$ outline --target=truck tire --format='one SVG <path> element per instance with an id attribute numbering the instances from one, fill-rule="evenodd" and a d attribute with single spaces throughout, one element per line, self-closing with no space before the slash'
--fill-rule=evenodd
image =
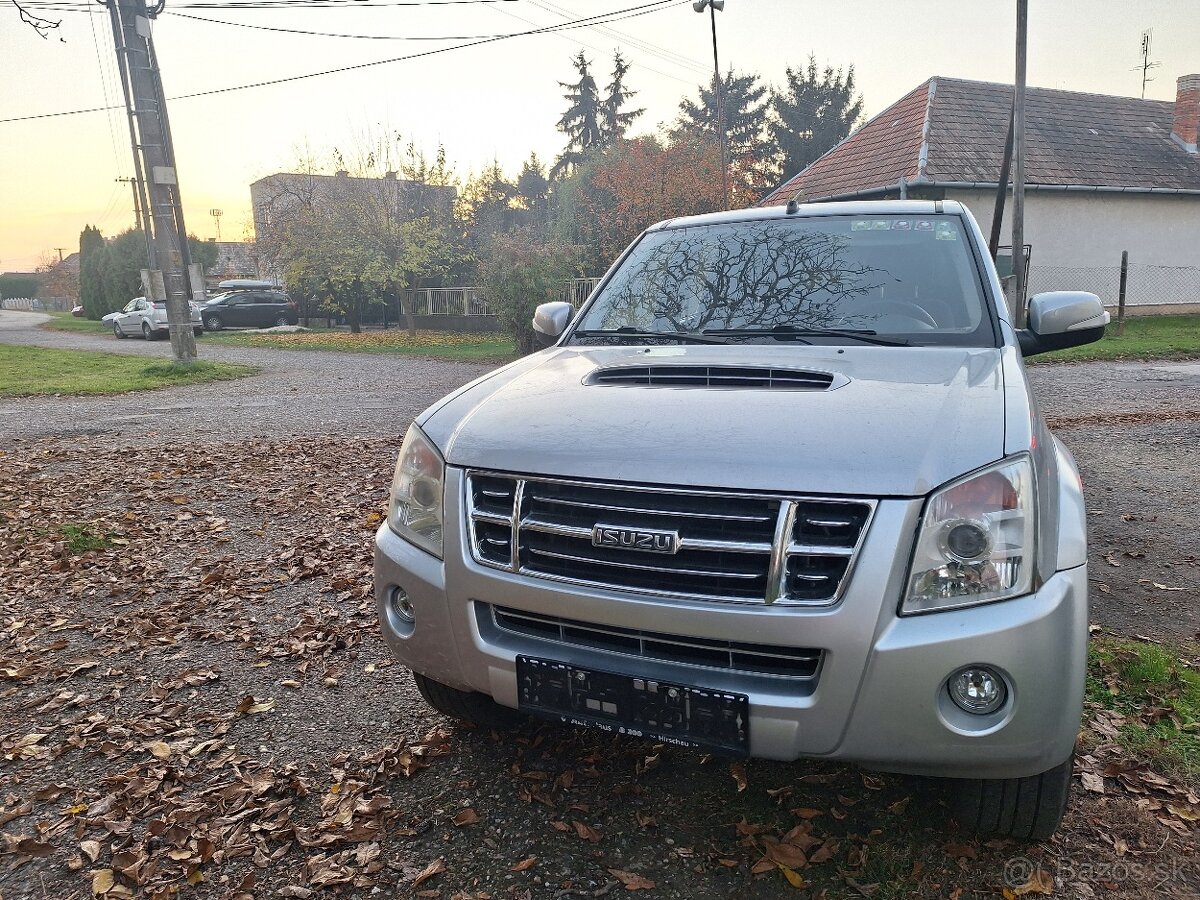
<path id="1" fill-rule="evenodd" d="M 1072 780 L 1074 754 L 1067 761 L 1041 774 L 1023 778 L 1001 779 L 952 779 L 950 786 L 950 807 L 952 815 L 964 833 L 1038 841 L 1046 840 L 1057 830 L 1067 807 Z"/>
<path id="2" fill-rule="evenodd" d="M 510 729 L 521 723 L 523 717 L 514 710 L 500 705 L 482 693 L 461 691 L 413 672 L 413 679 L 422 698 L 433 708 L 446 716 L 484 726 L 502 729 Z"/>

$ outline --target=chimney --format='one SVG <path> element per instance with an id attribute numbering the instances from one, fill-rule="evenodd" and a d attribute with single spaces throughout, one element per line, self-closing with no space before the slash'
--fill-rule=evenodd
<path id="1" fill-rule="evenodd" d="M 1198 125 L 1200 125 L 1200 74 L 1180 76 L 1177 82 L 1177 96 L 1174 108 L 1174 116 L 1171 138 L 1190 154 L 1196 154 L 1198 147 Z"/>
<path id="2" fill-rule="evenodd" d="M 336 177 L 346 178 L 349 174 L 348 170 L 340 169 L 335 172 Z"/>
<path id="3" fill-rule="evenodd" d="M 388 180 L 397 180 L 397 172 L 394 170 L 389 170 L 385 172 L 383 177 Z"/>

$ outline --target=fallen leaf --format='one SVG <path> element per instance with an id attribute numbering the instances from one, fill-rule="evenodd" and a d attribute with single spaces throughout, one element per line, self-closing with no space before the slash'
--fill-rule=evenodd
<path id="1" fill-rule="evenodd" d="M 101 847 L 98 841 L 92 840 L 85 840 L 80 843 L 80 848 L 84 854 L 88 857 L 91 862 L 95 862 L 98 858 L 101 852 Z"/>
<path id="2" fill-rule="evenodd" d="M 1089 791 L 1100 794 L 1105 794 L 1105 785 L 1103 777 L 1091 772 L 1081 772 L 1081 781 L 1084 788 Z"/>
<path id="3" fill-rule="evenodd" d="M 472 807 L 462 810 L 453 817 L 452 821 L 454 825 L 460 827 L 477 823 L 481 820 Z"/>
<path id="4" fill-rule="evenodd" d="M 745 765 L 740 762 L 733 762 L 730 766 L 730 773 L 736 784 L 738 793 L 745 791 L 748 787 L 748 783 Z"/>
<path id="5" fill-rule="evenodd" d="M 510 870 L 516 872 L 525 871 L 533 867 L 537 863 L 538 859 L 536 856 L 531 856 L 520 861 L 511 867 Z"/>
<path id="6" fill-rule="evenodd" d="M 602 839 L 602 835 L 597 831 L 586 824 L 577 820 L 572 820 L 571 824 L 579 838 L 594 842 L 598 842 Z"/>
<path id="7" fill-rule="evenodd" d="M 618 879 L 624 886 L 627 891 L 646 890 L 651 890 L 655 888 L 656 882 L 645 878 L 639 874 L 623 870 L 615 869 L 608 869 L 609 873 Z"/>
<path id="8" fill-rule="evenodd" d="M 106 894 L 113 888 L 115 881 L 113 869 L 101 869 L 93 873 L 91 888 L 93 896 Z"/>
<path id="9" fill-rule="evenodd" d="M 1010 892 L 1007 888 L 1005 893 L 1011 893 L 1013 897 L 1017 897 L 1032 894 L 1053 895 L 1055 884 L 1053 875 L 1039 867 L 1035 867 L 1026 883 L 1013 887 Z"/>
<path id="10" fill-rule="evenodd" d="M 797 872 L 785 865 L 780 864 L 778 867 L 790 885 L 794 888 L 801 889 L 807 886 L 807 881 Z"/>
<path id="11" fill-rule="evenodd" d="M 170 758 L 172 751 L 170 745 L 162 741 L 155 741 L 146 745 L 146 749 L 150 751 L 155 758 L 164 761 Z"/>
<path id="12" fill-rule="evenodd" d="M 1200 821 L 1200 814 L 1195 807 L 1169 802 L 1166 805 L 1167 810 L 1180 818 L 1190 822 Z"/>
<path id="13" fill-rule="evenodd" d="M 956 859 L 964 858 L 967 859 L 974 859 L 978 857 L 978 852 L 976 848 L 970 844 L 958 843 L 947 843 L 943 848 L 948 855 Z"/>
<path id="14" fill-rule="evenodd" d="M 445 871 L 446 869 L 443 857 L 439 857 L 424 868 L 414 879 L 411 884 L 411 888 L 415 888 L 426 881 Z"/>

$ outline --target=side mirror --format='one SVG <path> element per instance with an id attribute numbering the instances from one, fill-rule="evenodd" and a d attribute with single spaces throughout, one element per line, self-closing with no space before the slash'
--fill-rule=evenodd
<path id="1" fill-rule="evenodd" d="M 539 341 L 544 347 L 553 344 L 566 328 L 574 312 L 573 306 L 567 302 L 551 302 L 542 304 L 536 307 L 532 322 L 533 328 Z"/>
<path id="2" fill-rule="evenodd" d="M 1028 312 L 1028 327 L 1017 332 L 1022 353 L 1026 356 L 1095 342 L 1103 337 L 1111 317 L 1096 294 L 1078 291 L 1056 291 L 1037 294 L 1031 299 Z"/>

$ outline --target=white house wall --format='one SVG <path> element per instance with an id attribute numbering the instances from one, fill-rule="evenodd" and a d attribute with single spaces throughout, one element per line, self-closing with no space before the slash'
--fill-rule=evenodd
<path id="1" fill-rule="evenodd" d="M 1186 302 L 1200 304 L 1200 196 L 1031 191 L 1026 193 L 1025 240 L 1031 247 L 1030 292 L 1058 289 L 1089 290 L 1099 294 L 1107 305 L 1116 305 L 1121 251 L 1129 251 L 1130 274 L 1126 301 L 1132 305 Z M 962 201 L 972 212 L 986 236 L 990 231 L 995 200 L 995 191 L 947 191 L 947 198 Z M 1002 246 L 1011 243 L 1011 198 L 1010 194 L 1001 236 Z"/>

